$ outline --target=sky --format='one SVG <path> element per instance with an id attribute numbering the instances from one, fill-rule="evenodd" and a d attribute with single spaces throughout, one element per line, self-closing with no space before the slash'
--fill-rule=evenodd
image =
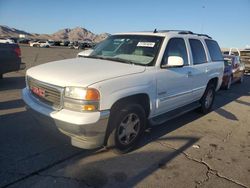
<path id="1" fill-rule="evenodd" d="M 51 34 L 61 29 L 66 28 L 83 27 L 95 33 L 100 33 L 107 32 L 112 34 L 117 32 L 138 31 L 152 31 L 156 28 L 160 30 L 176 30 L 190 30 L 197 33 L 205 33 L 217 40 L 221 47 L 236 47 L 243 48 L 250 44 L 250 0 L 0 0 L 0 25 L 5 25 L 33 33 L 47 34 Z"/>

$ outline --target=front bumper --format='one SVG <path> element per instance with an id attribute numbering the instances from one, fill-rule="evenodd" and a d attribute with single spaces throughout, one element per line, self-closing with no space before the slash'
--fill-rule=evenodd
<path id="1" fill-rule="evenodd" d="M 108 123 L 109 114 L 110 114 L 109 110 L 102 111 L 98 112 L 88 112 L 84 113 L 80 112 L 75 112 L 70 110 L 64 109 L 57 111 L 42 103 L 34 97 L 26 87 L 22 91 L 22 97 L 27 106 L 28 111 L 30 111 L 36 119 L 43 124 L 45 124 L 53 127 L 54 126 L 63 133 L 71 138 L 71 144 L 77 147 L 87 149 L 92 149 L 97 148 L 103 145 L 104 143 L 105 136 Z"/>

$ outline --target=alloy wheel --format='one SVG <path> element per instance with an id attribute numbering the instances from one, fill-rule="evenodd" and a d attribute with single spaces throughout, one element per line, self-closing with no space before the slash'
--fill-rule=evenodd
<path id="1" fill-rule="evenodd" d="M 140 130 L 140 119 L 137 114 L 133 113 L 131 113 L 124 117 L 124 118 L 121 122 L 118 129 L 118 138 L 120 143 L 124 145 L 127 145 L 131 143 L 135 139 L 138 134 Z"/>

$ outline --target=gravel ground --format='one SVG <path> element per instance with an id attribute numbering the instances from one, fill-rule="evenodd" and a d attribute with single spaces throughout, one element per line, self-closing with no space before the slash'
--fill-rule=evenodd
<path id="1" fill-rule="evenodd" d="M 33 187 L 37 188 L 50 187 L 56 188 L 69 187 L 75 188 L 80 187 L 169 187 L 173 188 L 202 187 L 223 187 L 227 188 L 242 187 L 250 187 L 250 76 L 245 76 L 244 84 L 236 84 L 228 91 L 218 91 L 214 107 L 212 112 L 204 116 L 194 111 L 147 131 L 138 148 L 134 151 L 125 155 L 118 155 L 106 150 L 83 150 L 71 146 L 68 138 L 56 131 L 52 131 L 39 124 L 25 109 L 21 96 L 21 89 L 25 86 L 24 71 L 12 73 L 4 75 L 4 79 L 0 81 L 0 187 L 9 187 L 22 188 Z M 79 51 L 65 48 L 33 48 L 25 46 L 21 46 L 23 62 L 29 67 L 50 61 L 75 57 Z"/>

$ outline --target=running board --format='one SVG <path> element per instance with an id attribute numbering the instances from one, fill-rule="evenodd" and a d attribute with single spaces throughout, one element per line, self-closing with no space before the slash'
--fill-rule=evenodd
<path id="1" fill-rule="evenodd" d="M 184 114 L 195 109 L 196 109 L 201 106 L 199 102 L 200 101 L 195 101 L 197 102 L 194 102 L 190 104 L 184 106 L 171 111 L 167 112 L 156 117 L 151 118 L 149 121 L 151 126 L 159 125 L 164 123 L 179 116 Z"/>

